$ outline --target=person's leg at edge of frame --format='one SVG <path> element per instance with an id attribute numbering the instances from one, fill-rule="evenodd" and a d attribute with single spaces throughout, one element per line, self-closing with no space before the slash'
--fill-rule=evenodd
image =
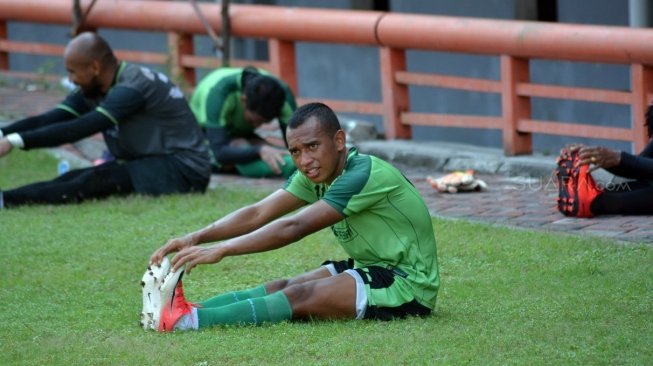
<path id="1" fill-rule="evenodd" d="M 132 193 L 134 189 L 127 169 L 116 161 L 97 166 L 73 170 L 52 180 L 34 183 L 2 192 L 3 204 L 4 208 L 13 207 L 29 204 L 63 204 L 83 201 L 87 199 L 102 198 L 115 194 L 127 194 Z"/>
<path id="2" fill-rule="evenodd" d="M 61 175 L 51 180 L 32 183 L 2 192 L 3 208 L 15 207 L 32 203 L 48 203 L 52 204 L 61 203 L 65 203 L 75 197 L 72 195 L 66 195 L 65 193 L 76 187 L 68 183 L 75 180 L 81 175 L 85 173 L 88 169 L 76 169 Z"/>
<path id="3" fill-rule="evenodd" d="M 653 195 L 653 186 L 644 181 L 643 184 L 636 184 L 641 182 L 631 183 L 632 187 L 628 190 L 617 191 L 615 192 L 606 190 L 603 194 L 597 196 L 591 204 L 591 211 L 596 215 L 614 214 L 621 215 L 653 215 L 653 206 L 651 202 Z"/>

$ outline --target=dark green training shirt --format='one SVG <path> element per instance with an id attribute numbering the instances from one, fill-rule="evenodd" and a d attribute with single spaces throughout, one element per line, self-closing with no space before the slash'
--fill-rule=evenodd
<path id="1" fill-rule="evenodd" d="M 108 149 L 118 159 L 133 160 L 151 156 L 171 155 L 182 164 L 203 177 L 210 177 L 210 161 L 203 135 L 180 89 L 169 80 L 165 75 L 137 65 L 121 62 L 114 83 L 107 94 L 94 99 L 86 98 L 79 89 L 70 94 L 58 107 L 72 113 L 78 117 L 93 110 L 97 110 L 108 117 L 114 124 L 113 128 L 103 132 Z"/>

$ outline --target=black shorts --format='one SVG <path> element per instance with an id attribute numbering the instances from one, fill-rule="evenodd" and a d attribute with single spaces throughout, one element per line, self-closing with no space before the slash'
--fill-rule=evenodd
<path id="1" fill-rule="evenodd" d="M 333 274 L 347 273 L 353 276 L 357 283 L 357 297 L 356 302 L 357 318 L 368 319 L 391 320 L 397 318 L 403 318 L 407 316 L 429 316 L 432 310 L 418 302 L 412 294 L 412 288 L 405 279 L 405 274 L 398 269 L 390 269 L 378 266 L 373 266 L 354 268 L 354 261 L 350 259 L 341 261 L 327 261 L 322 264 Z"/>

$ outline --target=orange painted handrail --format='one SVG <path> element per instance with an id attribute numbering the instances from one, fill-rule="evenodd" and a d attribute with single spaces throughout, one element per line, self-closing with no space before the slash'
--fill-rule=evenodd
<path id="1" fill-rule="evenodd" d="M 333 42 L 352 44 L 376 44 L 375 25 L 382 13 L 376 12 L 307 9 L 303 8 L 286 8 L 274 6 L 248 5 L 231 4 L 230 9 L 232 35 L 237 37 L 268 38 L 298 41 Z M 153 31 L 170 31 L 189 34 L 206 34 L 205 30 L 188 2 L 112 0 L 114 1 L 97 1 L 85 22 L 87 26 L 98 28 L 116 28 Z M 7 20 L 15 20 L 59 24 L 72 24 L 71 10 L 72 2 L 68 0 L 0 0 L 0 18 Z M 200 8 L 210 24 L 217 30 L 221 28 L 220 6 L 215 4 L 199 3 Z"/>
<path id="2" fill-rule="evenodd" d="M 233 36 L 299 41 L 376 45 L 402 49 L 418 49 L 487 54 L 507 54 L 520 57 L 617 63 L 634 63 L 653 64 L 653 32 L 645 29 L 549 23 L 387 13 L 371 11 L 334 10 L 234 4 L 229 6 Z M 156 31 L 170 31 L 189 34 L 206 34 L 205 30 L 187 2 L 114 0 L 97 2 L 86 20 L 88 26 L 96 28 L 115 28 Z M 71 0 L 0 0 L 0 19 L 62 24 L 72 24 Z M 218 30 L 221 25 L 219 5 L 202 3 L 200 7 L 211 24 Z"/>
<path id="3" fill-rule="evenodd" d="M 381 103 L 328 100 L 336 111 L 383 115 L 386 138 L 410 138 L 412 125 L 502 129 L 505 154 L 513 155 L 532 152 L 532 133 L 559 134 L 582 137 L 606 138 L 633 142 L 635 151 L 641 149 L 646 142 L 643 124 L 645 110 L 651 98 L 653 54 L 653 30 L 643 29 L 418 15 L 369 11 L 334 10 L 236 4 L 230 6 L 232 36 L 268 39 L 270 62 L 255 61 L 256 66 L 266 67 L 281 77 L 296 91 L 295 42 L 318 42 L 378 46 L 380 51 L 382 98 Z M 163 63 L 171 61 L 175 73 L 185 78 L 189 85 L 195 84 L 195 67 L 217 67 L 215 59 L 193 55 L 192 36 L 205 33 L 205 29 L 188 2 L 111 0 L 97 2 L 84 23 L 89 28 L 110 28 L 169 32 L 170 53 L 166 54 L 117 50 L 119 57 L 133 61 Z M 631 66 L 631 90 L 623 91 L 536 84 L 530 82 L 529 63 L 531 58 L 626 64 Z M 8 53 L 62 54 L 62 46 L 8 40 L 6 24 L 7 20 L 70 25 L 72 21 L 71 0 L 0 0 L 0 70 L 9 70 Z M 617 128 L 533 120 L 530 111 L 531 97 L 578 100 L 631 105 L 632 128 Z M 466 116 L 415 113 L 410 110 L 408 85 L 420 85 L 488 93 L 501 94 L 503 116 Z M 492 80 L 408 72 L 404 52 L 413 49 L 496 55 L 501 58 L 501 80 Z M 211 25 L 217 30 L 221 29 L 220 4 L 201 3 L 200 7 Z M 242 65 L 249 62 L 237 59 L 233 64 Z M 300 102 L 312 100 L 299 98 Z"/>
<path id="4" fill-rule="evenodd" d="M 378 38 L 381 44 L 389 47 L 411 49 L 441 50 L 455 52 L 486 54 L 505 54 L 517 57 L 616 63 L 636 63 L 653 64 L 653 49 L 650 45 L 653 40 L 653 31 L 646 29 L 523 21 L 515 21 L 435 16 L 427 16 L 392 13 L 384 16 L 378 27 Z"/>

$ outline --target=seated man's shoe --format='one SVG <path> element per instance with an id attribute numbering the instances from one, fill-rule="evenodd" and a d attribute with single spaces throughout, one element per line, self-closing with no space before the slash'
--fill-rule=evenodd
<path id="1" fill-rule="evenodd" d="M 566 149 L 563 149 L 556 162 L 557 166 L 555 171 L 556 183 L 558 188 L 557 207 L 559 212 L 566 216 L 576 216 L 578 209 L 577 201 L 575 199 L 575 189 L 574 166 L 577 160 L 577 153 L 570 154 Z"/>
<path id="2" fill-rule="evenodd" d="M 593 216 L 590 207 L 595 198 L 603 192 L 596 184 L 590 172 L 589 171 L 589 165 L 577 166 L 579 158 L 577 152 L 569 153 L 564 149 L 557 161 L 557 167 L 555 172 L 559 192 L 557 200 L 557 207 L 560 212 L 566 216 L 589 218 Z"/>
<path id="3" fill-rule="evenodd" d="M 596 184 L 589 170 L 589 165 L 584 165 L 575 169 L 576 178 L 576 200 L 578 209 L 576 216 L 581 217 L 589 218 L 595 215 L 591 211 L 591 205 L 595 198 L 603 192 Z"/>
<path id="4" fill-rule="evenodd" d="M 154 322 L 155 317 L 157 317 L 161 310 L 161 301 L 160 288 L 164 279 L 168 275 L 170 268 L 170 262 L 165 256 L 160 265 L 149 265 L 142 278 L 141 284 L 143 293 L 142 295 L 143 307 L 140 316 L 140 325 L 146 330 L 152 329 L 156 330 Z"/>
<path id="5" fill-rule="evenodd" d="M 155 319 L 155 323 L 159 331 L 164 332 L 169 332 L 174 330 L 177 323 L 183 316 L 190 314 L 194 305 L 186 300 L 184 295 L 183 286 L 181 279 L 184 269 L 180 269 L 176 272 L 170 272 L 164 281 L 161 287 L 161 293 L 162 307 L 158 319 Z"/>

